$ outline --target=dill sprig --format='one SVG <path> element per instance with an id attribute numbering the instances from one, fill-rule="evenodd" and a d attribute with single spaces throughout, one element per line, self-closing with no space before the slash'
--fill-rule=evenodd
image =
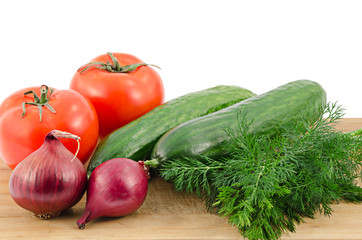
<path id="1" fill-rule="evenodd" d="M 238 117 L 239 126 L 235 129 L 224 129 L 233 141 L 227 148 L 230 155 L 220 159 L 211 159 L 206 157 L 173 159 L 162 164 L 159 170 L 162 178 L 173 183 L 177 191 L 195 192 L 200 198 L 204 199 L 209 210 L 216 210 L 218 214 L 228 217 L 228 221 L 239 229 L 242 235 L 250 239 L 279 239 L 283 233 L 295 231 L 296 224 L 302 223 L 305 217 L 313 218 L 317 212 L 327 215 L 332 214 L 331 204 L 343 201 L 362 202 L 362 189 L 357 185 L 356 178 L 361 177 L 362 157 L 362 138 L 360 134 L 338 132 L 333 126 L 342 117 L 344 109 L 335 103 L 328 103 L 321 111 L 320 116 L 306 115 L 284 128 L 280 134 L 272 137 L 252 134 L 249 132 L 252 122 L 246 122 L 246 114 L 241 112 Z"/>

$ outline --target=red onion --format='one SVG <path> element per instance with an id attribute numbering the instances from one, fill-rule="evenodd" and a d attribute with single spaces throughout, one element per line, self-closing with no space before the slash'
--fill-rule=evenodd
<path id="1" fill-rule="evenodd" d="M 131 214 L 137 210 L 143 203 L 146 197 L 148 189 L 148 174 L 142 161 L 137 162 L 129 159 L 121 158 L 115 158 L 105 162 L 96 167 L 90 176 L 87 189 L 87 198 L 85 211 L 81 217 L 77 222 L 77 226 L 81 229 L 84 229 L 86 223 L 98 217 L 104 216 L 109 217 L 119 217 Z"/>
<path id="2" fill-rule="evenodd" d="M 79 137 L 69 133 L 54 130 L 48 133 L 42 146 L 27 157 L 16 166 L 10 177 L 9 186 L 11 195 L 14 200 L 19 206 L 32 212 L 37 216 L 43 219 L 47 219 L 60 214 L 63 211 L 73 206 L 78 203 L 84 194 L 86 188 L 87 176 L 82 162 L 61 143 L 57 138 L 71 138 L 78 141 L 78 151 L 79 149 Z"/>

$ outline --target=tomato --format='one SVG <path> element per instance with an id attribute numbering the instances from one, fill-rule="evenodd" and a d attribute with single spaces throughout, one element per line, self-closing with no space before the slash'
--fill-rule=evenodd
<path id="1" fill-rule="evenodd" d="M 94 108 L 89 100 L 74 90 L 58 90 L 44 86 L 39 87 L 32 87 L 23 89 L 16 92 L 7 97 L 0 105 L 0 154 L 4 162 L 12 169 L 20 162 L 31 153 L 36 150 L 43 144 L 46 134 L 55 129 L 72 133 L 80 137 L 80 148 L 77 157 L 84 163 L 88 160 L 96 146 L 99 132 L 97 115 Z M 71 152 L 76 153 L 78 143 L 71 139 L 60 139 L 62 142 Z M 31 91 L 33 91 L 40 100 L 47 100 L 47 106 L 38 107 L 37 105 L 27 104 L 23 104 L 26 102 L 33 102 L 37 99 Z M 23 106 L 26 108 L 24 113 Z"/>
<path id="2" fill-rule="evenodd" d="M 77 91 L 83 95 L 90 99 L 97 112 L 99 121 L 100 137 L 104 137 L 111 132 L 138 118 L 154 108 L 162 104 L 164 100 L 164 90 L 161 78 L 157 72 L 150 66 L 144 63 L 139 59 L 133 55 L 122 53 L 109 53 L 97 57 L 87 64 L 79 69 L 74 75 L 70 84 L 70 88 Z"/>

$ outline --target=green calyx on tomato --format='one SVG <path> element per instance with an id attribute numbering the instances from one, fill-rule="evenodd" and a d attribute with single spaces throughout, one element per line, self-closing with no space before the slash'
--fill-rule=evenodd
<path id="1" fill-rule="evenodd" d="M 21 116 L 22 117 L 24 117 L 26 113 L 26 104 L 38 106 L 39 112 L 39 120 L 41 123 L 42 119 L 42 107 L 44 106 L 49 109 L 52 113 L 56 113 L 55 109 L 49 104 L 49 99 L 53 92 L 53 89 L 49 89 L 48 86 L 44 85 L 41 85 L 40 88 L 40 93 L 41 91 L 40 99 L 34 91 L 28 91 L 24 93 L 24 95 L 31 94 L 33 94 L 34 98 L 34 102 L 23 102 L 22 105 L 23 112 Z M 48 97 L 48 93 L 50 91 L 49 95 Z"/>
<path id="2" fill-rule="evenodd" d="M 112 61 L 112 63 L 111 63 L 107 61 L 106 63 L 100 62 L 91 62 L 85 65 L 78 69 L 79 72 L 82 73 L 87 70 L 91 68 L 94 68 L 106 70 L 110 72 L 121 73 L 127 73 L 135 71 L 138 67 L 143 66 L 153 66 L 159 68 L 158 66 L 150 64 L 142 63 L 138 63 L 122 66 L 118 62 L 117 58 L 114 57 L 112 53 L 108 52 L 107 54 L 108 54 Z"/>

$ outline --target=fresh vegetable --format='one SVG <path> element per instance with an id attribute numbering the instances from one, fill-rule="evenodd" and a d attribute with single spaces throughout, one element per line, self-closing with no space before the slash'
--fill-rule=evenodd
<path id="1" fill-rule="evenodd" d="M 127 158 L 135 160 L 140 160 L 149 159 L 152 149 L 157 141 L 165 132 L 178 125 L 191 119 L 208 114 L 229 106 L 235 103 L 255 95 L 255 94 L 246 89 L 234 86 L 218 86 L 185 95 L 172 100 L 158 107 L 141 117 L 125 126 L 115 131 L 102 140 L 98 146 L 89 163 L 87 171 L 88 175 L 101 163 L 113 158 Z"/>
<path id="2" fill-rule="evenodd" d="M 98 115 L 99 121 L 100 136 L 103 137 L 122 126 L 143 115 L 163 103 L 164 97 L 164 90 L 162 81 L 160 76 L 153 68 L 136 57 L 129 54 L 119 53 L 109 53 L 98 56 L 89 63 L 81 67 L 74 75 L 69 87 L 90 99 L 96 110 Z"/>
<path id="3" fill-rule="evenodd" d="M 84 163 L 88 160 L 96 146 L 98 138 L 98 121 L 96 113 L 91 103 L 84 97 L 80 94 L 72 90 L 59 90 L 42 85 L 41 87 L 31 87 L 20 90 L 12 94 L 4 100 L 0 106 L 0 154 L 5 163 L 13 170 L 17 164 L 42 145 L 44 137 L 53 129 L 58 129 L 72 133 L 82 138 L 82 146 L 77 156 Z M 77 143 L 68 139 L 60 139 L 65 147 L 73 153 L 77 151 Z"/>
<path id="4" fill-rule="evenodd" d="M 70 133 L 54 130 L 46 135 L 43 145 L 19 163 L 12 173 L 9 182 L 10 193 L 15 202 L 23 208 L 35 213 L 35 215 L 43 219 L 47 219 L 58 215 L 63 211 L 73 206 L 80 201 L 86 189 L 86 185 L 87 177 L 85 169 L 83 165 L 77 157 L 66 148 L 57 138 L 63 138 L 76 139 L 79 145 L 79 137 Z"/>
<path id="5" fill-rule="evenodd" d="M 305 217 L 314 218 L 316 213 L 332 214 L 331 205 L 342 201 L 361 203 L 362 199 L 362 188 L 357 185 L 356 178 L 361 178 L 362 160 L 362 135 L 360 130 L 345 134 L 335 130 L 332 126 L 344 115 L 341 107 L 330 103 L 322 107 L 322 114 L 312 114 L 309 107 L 301 111 L 305 113 L 284 126 L 282 133 L 270 138 L 262 132 L 254 133 L 254 122 L 242 110 L 238 115 L 238 127 L 223 129 L 230 137 L 229 145 L 225 146 L 230 154 L 225 158 L 193 157 L 183 157 L 164 161 L 159 168 L 161 176 L 166 180 L 173 182 L 177 190 L 195 191 L 199 196 L 205 200 L 209 209 L 213 209 L 223 216 L 227 216 L 230 223 L 238 228 L 243 236 L 250 240 L 259 239 L 279 239 L 284 232 L 295 231 L 296 224 L 302 223 Z"/>
<path id="6" fill-rule="evenodd" d="M 77 222 L 77 226 L 81 229 L 85 228 L 85 224 L 94 219 L 101 216 L 114 217 L 118 217 L 128 215 L 136 211 L 143 203 L 147 195 L 148 187 L 148 173 L 144 166 L 143 162 L 137 162 L 129 159 L 121 158 L 115 158 L 101 164 L 93 171 L 89 179 L 87 190 L 87 199 L 85 211 L 81 217 Z"/>
<path id="7" fill-rule="evenodd" d="M 260 95 L 255 96 L 240 102 L 214 113 L 191 120 L 180 125 L 174 128 L 162 136 L 155 146 L 151 158 L 161 162 L 168 159 L 174 159 L 183 156 L 191 157 L 206 156 L 213 158 L 221 157 L 225 155 L 225 146 L 230 143 L 230 136 L 222 129 L 227 127 L 236 128 L 238 124 L 237 117 L 238 112 L 242 110 L 246 112 L 248 121 L 253 121 L 251 128 L 251 132 L 255 134 L 263 134 L 268 136 L 272 136 L 280 132 L 285 125 L 293 122 L 301 116 L 299 115 L 307 110 L 313 115 L 319 115 L 326 101 L 326 94 L 324 90 L 318 83 L 307 80 L 298 80 L 283 85 L 277 88 Z"/>

